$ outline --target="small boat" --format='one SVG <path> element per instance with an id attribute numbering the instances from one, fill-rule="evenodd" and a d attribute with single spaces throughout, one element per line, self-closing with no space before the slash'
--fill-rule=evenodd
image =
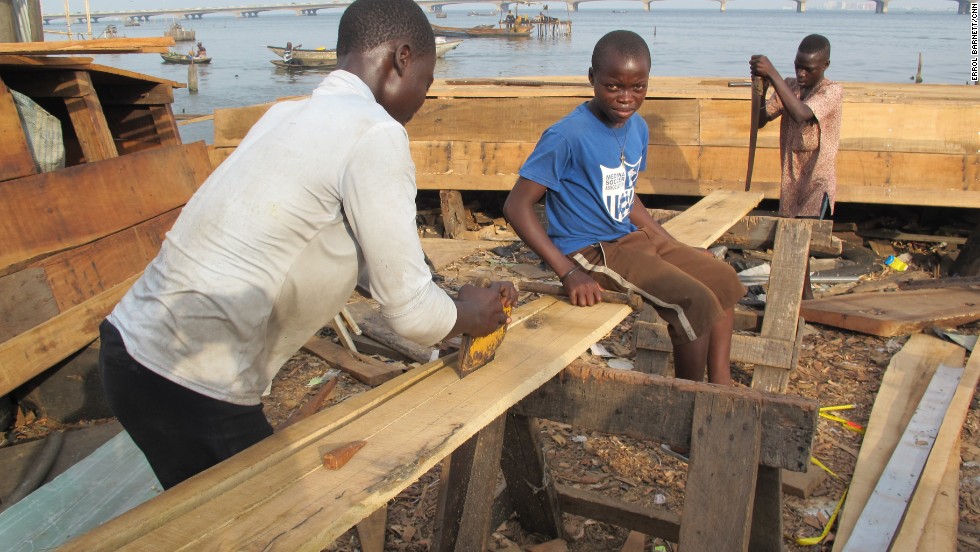
<path id="1" fill-rule="evenodd" d="M 165 54 L 161 53 L 161 57 L 164 63 L 179 64 L 209 64 L 213 58 L 209 57 L 192 57 L 187 54 L 179 54 L 181 53 L 171 51 Z"/>
<path id="2" fill-rule="evenodd" d="M 285 47 L 275 46 L 267 46 L 267 48 L 283 62 L 282 66 L 290 65 L 313 66 L 320 66 L 325 64 L 332 65 L 336 65 L 337 61 L 337 55 L 336 50 L 331 50 L 324 48 L 310 49 L 292 48 L 292 59 L 293 63 L 287 63 L 283 59 L 285 52 Z M 461 39 L 449 40 L 443 36 L 436 36 L 436 53 L 437 57 L 441 57 L 458 46 L 463 42 Z M 271 60 L 274 64 L 276 60 Z"/>
<path id="3" fill-rule="evenodd" d="M 168 29 L 164 31 L 164 37 L 172 37 L 176 42 L 185 41 L 195 41 L 195 30 L 185 29 L 179 23 L 175 22 L 170 25 Z"/>
<path id="4" fill-rule="evenodd" d="M 131 27 L 136 27 L 141 26 L 140 20 L 131 18 L 125 21 L 124 26 Z"/>
<path id="5" fill-rule="evenodd" d="M 120 38 L 118 34 L 116 25 L 111 24 L 107 26 L 97 38 Z"/>
<path id="6" fill-rule="evenodd" d="M 313 62 L 318 61 L 331 61 L 336 65 L 337 55 L 336 50 L 332 50 L 324 48 L 310 49 L 292 48 L 292 60 L 301 60 Z M 266 46 L 271 52 L 282 60 L 285 53 L 285 47 L 273 46 Z"/>
<path id="7" fill-rule="evenodd" d="M 435 18 L 445 18 L 447 17 L 447 13 L 445 12 L 443 12 L 439 11 L 441 12 L 436 12 Z"/>
<path id="8" fill-rule="evenodd" d="M 432 24 L 433 31 L 437 36 L 467 38 L 520 38 L 529 37 L 533 29 L 533 25 L 527 24 L 514 23 L 509 28 L 501 24 L 497 26 L 489 25 L 482 25 L 470 28 L 445 27 Z"/>
<path id="9" fill-rule="evenodd" d="M 332 60 L 318 60 L 300 59 L 295 57 L 289 62 L 279 59 L 268 60 L 278 68 L 290 70 L 332 70 L 337 66 L 337 62 L 336 58 Z"/>
<path id="10" fill-rule="evenodd" d="M 435 36 L 436 44 L 436 57 L 439 58 L 443 57 L 447 52 L 451 51 L 460 45 L 464 41 L 461 39 L 450 39 L 444 36 Z"/>

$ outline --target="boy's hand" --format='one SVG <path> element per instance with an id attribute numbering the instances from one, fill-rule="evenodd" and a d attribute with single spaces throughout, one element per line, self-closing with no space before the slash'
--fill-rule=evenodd
<path id="1" fill-rule="evenodd" d="M 458 316 L 467 319 L 456 322 L 462 332 L 472 336 L 479 337 L 490 334 L 501 325 L 511 323 L 511 318 L 502 310 L 506 306 L 512 306 L 517 301 L 518 293 L 513 283 L 504 281 L 495 281 L 487 288 L 481 288 L 468 284 L 461 287 L 457 297 Z M 465 323 L 460 327 L 460 321 Z"/>
<path id="2" fill-rule="evenodd" d="M 778 73 L 768 58 L 763 55 L 753 55 L 750 59 L 750 70 L 752 75 L 762 77 L 768 81 L 778 76 Z"/>
<path id="3" fill-rule="evenodd" d="M 593 278 L 586 273 L 581 271 L 575 271 L 567 276 L 562 282 L 564 288 L 567 292 L 571 304 L 578 306 L 592 306 L 598 303 L 602 302 L 602 288 Z"/>

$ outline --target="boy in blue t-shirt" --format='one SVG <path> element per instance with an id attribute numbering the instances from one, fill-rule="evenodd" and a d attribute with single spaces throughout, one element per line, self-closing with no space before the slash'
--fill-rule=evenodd
<path id="1" fill-rule="evenodd" d="M 646 122 L 637 114 L 647 92 L 652 57 L 645 42 L 637 33 L 619 30 L 608 33 L 595 45 L 589 76 L 595 97 L 546 130 L 520 171 L 520 177 L 506 200 L 503 212 L 522 240 L 558 273 L 573 305 L 590 306 L 601 301 L 602 289 L 632 290 L 645 298 L 668 323 L 674 351 L 675 374 L 679 378 L 702 381 L 707 367 L 708 382 L 731 386 L 730 355 L 734 305 L 745 292 L 733 269 L 705 252 L 678 242 L 651 217 L 636 194 L 637 173 L 645 169 L 649 135 Z M 549 225 L 547 232 L 534 214 L 534 206 L 543 196 Z"/>

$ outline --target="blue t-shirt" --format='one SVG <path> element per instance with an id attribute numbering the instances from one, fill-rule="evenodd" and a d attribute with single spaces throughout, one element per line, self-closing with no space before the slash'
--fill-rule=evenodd
<path id="1" fill-rule="evenodd" d="M 547 187 L 545 206 L 549 224 L 548 235 L 564 255 L 600 241 L 613 241 L 637 229 L 628 218 L 634 202 L 636 182 L 639 171 L 645 170 L 649 131 L 645 121 L 635 113 L 622 128 L 609 128 L 590 110 L 587 101 L 544 132 L 532 153 L 522 166 L 519 175 Z"/>

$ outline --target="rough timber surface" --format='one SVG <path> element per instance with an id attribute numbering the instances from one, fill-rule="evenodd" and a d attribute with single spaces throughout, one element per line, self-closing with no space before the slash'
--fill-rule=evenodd
<path id="1" fill-rule="evenodd" d="M 841 512 L 833 551 L 841 551 L 853 532 L 855 525 L 900 439 L 939 364 L 944 363 L 950 366 L 962 366 L 965 358 L 963 348 L 923 334 L 917 334 L 912 336 L 902 349 L 892 358 L 882 380 L 866 430 L 849 488 L 847 499 Z"/>
<path id="2" fill-rule="evenodd" d="M 972 122 L 980 117 L 980 90 L 970 86 L 846 82 L 838 170 L 838 201 L 871 203 L 971 207 L 980 207 L 980 139 Z M 518 171 L 544 130 L 593 94 L 585 77 L 549 77 L 501 79 L 459 79 L 435 81 L 422 108 L 407 126 L 420 189 L 510 191 Z M 657 160 L 637 178 L 638 193 L 703 196 L 715 190 L 743 190 L 748 153 L 750 87 L 729 87 L 729 82 L 747 79 L 653 77 L 640 113 L 651 131 L 647 158 Z M 778 198 L 780 174 L 778 124 L 760 129 L 752 188 L 770 198 Z M 214 159 L 224 159 L 268 105 L 225 110 L 215 116 Z"/>
<path id="3" fill-rule="evenodd" d="M 452 368 L 439 361 L 413 370 L 369 392 L 350 405 L 342 403 L 302 421 L 135 509 L 68 544 L 61 550 L 173 550 L 203 548 L 243 550 L 321 550 L 340 535 L 373 512 L 511 406 L 552 377 L 629 314 L 629 307 L 605 303 L 586 310 L 547 298 L 523 307 L 526 311 L 549 305 L 510 331 L 493 361 L 461 380 Z M 353 440 L 367 440 L 367 444 L 342 470 L 323 470 L 319 452 Z M 373 400 L 373 409 L 364 405 Z"/>
<path id="4" fill-rule="evenodd" d="M 808 321 L 885 337 L 914 333 L 935 326 L 954 326 L 980 319 L 980 288 L 973 287 L 964 289 L 936 289 L 875 293 L 850 294 L 801 302 L 800 315 Z"/>

